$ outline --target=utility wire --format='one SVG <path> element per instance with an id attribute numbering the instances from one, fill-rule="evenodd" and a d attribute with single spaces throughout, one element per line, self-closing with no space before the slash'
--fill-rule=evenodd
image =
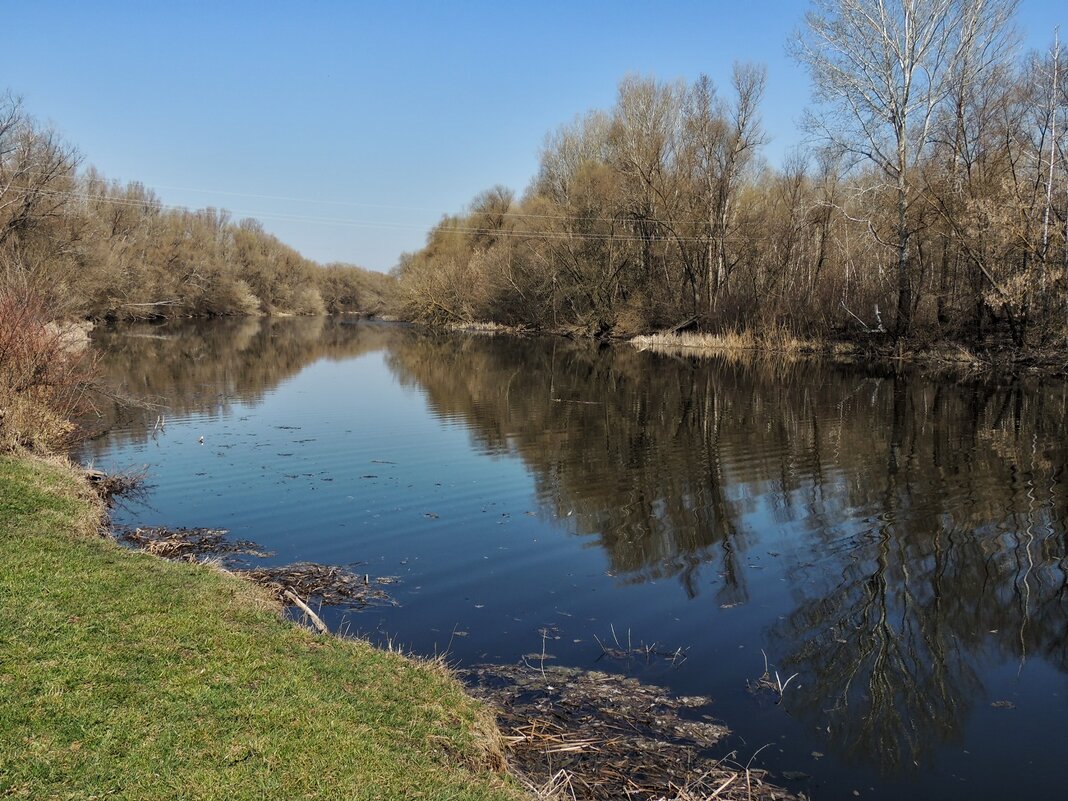
<path id="1" fill-rule="evenodd" d="M 156 189 L 169 189 L 173 191 L 185 191 L 209 195 L 213 194 L 236 197 L 285 201 L 289 202 L 364 208 L 386 210 L 423 211 L 441 214 L 440 210 L 426 207 L 380 204 L 308 198 L 266 194 L 236 192 L 161 185 L 148 186 L 145 182 L 139 181 L 129 182 L 124 186 L 121 182 L 107 179 L 101 176 L 98 180 L 106 187 L 104 191 L 113 190 L 119 191 L 128 190 L 134 183 L 154 195 Z M 618 222 L 617 218 L 605 217 L 597 215 L 541 214 L 517 211 L 486 212 L 495 217 L 566 221 L 599 222 Z M 23 175 L 53 178 L 61 177 L 53 173 L 44 173 L 29 171 L 20 171 L 18 175 Z M 677 221 L 679 225 L 708 225 L 707 219 Z M 452 214 L 444 214 L 441 216 L 454 217 L 477 213 L 473 210 Z M 79 181 L 87 180 L 84 174 L 80 176 L 71 176 L 72 180 Z M 162 204 L 168 208 L 182 208 L 184 207 Z M 95 192 L 85 189 L 80 190 L 96 196 Z M 27 191 L 45 191 L 27 187 Z M 152 202 L 161 202 L 154 198 Z M 233 212 L 243 214 L 247 212 Z M 421 230 L 423 226 L 416 226 Z"/>
<path id="2" fill-rule="evenodd" d="M 644 236 L 637 234 L 502 229 L 456 225 L 443 228 L 443 233 L 457 233 L 473 235 L 485 235 L 501 238 L 559 240 L 565 241 L 578 240 L 617 242 L 706 244 L 710 237 L 678 236 L 668 233 L 660 233 Z M 425 226 L 407 224 L 333 217 L 322 217 L 281 213 L 229 210 L 221 210 L 231 215 L 287 222 L 333 225 L 348 227 L 421 232 L 426 230 Z M 106 203 L 144 211 L 155 209 L 194 214 L 199 213 L 184 206 L 167 204 L 154 199 L 117 198 L 82 191 L 35 188 L 28 191 L 88 202 Z M 576 222 L 595 221 L 618 225 L 629 221 L 624 218 L 576 218 L 561 216 L 560 220 Z M 724 240 L 733 244 L 753 243 L 757 241 L 776 242 L 780 240 L 770 237 L 760 240 L 753 237 L 740 238 L 731 236 Z M 648 223 L 660 225 L 659 221 L 652 219 Z M 698 225 L 707 225 L 706 221 L 700 221 Z M 527 216 L 517 212 L 518 217 Z"/>

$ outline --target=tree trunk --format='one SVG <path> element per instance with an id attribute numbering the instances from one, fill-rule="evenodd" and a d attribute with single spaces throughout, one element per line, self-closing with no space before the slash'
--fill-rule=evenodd
<path id="1" fill-rule="evenodd" d="M 909 233 L 907 225 L 907 188 L 904 170 L 899 173 L 897 194 L 898 218 L 897 264 L 898 296 L 895 337 L 899 339 L 907 338 L 911 330 L 913 305 L 912 286 L 908 270 L 908 255 Z"/>

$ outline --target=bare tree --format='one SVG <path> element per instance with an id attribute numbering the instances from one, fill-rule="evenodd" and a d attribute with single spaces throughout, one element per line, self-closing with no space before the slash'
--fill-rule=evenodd
<path id="1" fill-rule="evenodd" d="M 841 150 L 874 162 L 892 184 L 896 215 L 894 236 L 886 240 L 896 251 L 897 299 L 896 335 L 902 337 L 910 333 L 914 304 L 913 287 L 908 267 L 911 230 L 907 215 L 914 174 L 929 142 L 934 114 L 956 83 L 983 70 L 976 58 L 987 58 L 999 49 L 975 45 L 995 41 L 1004 36 L 1018 0 L 815 0 L 794 46 L 794 55 L 811 70 L 817 100 L 830 109 L 830 114 L 813 120 L 818 130 Z"/>
<path id="2" fill-rule="evenodd" d="M 764 142 L 765 138 L 758 110 L 766 87 L 766 71 L 763 65 L 735 63 L 732 74 L 732 85 L 736 94 L 735 102 L 729 113 L 729 133 L 721 143 L 718 155 L 718 177 L 715 194 L 714 238 L 716 242 L 716 293 L 726 290 L 730 267 L 727 251 L 728 232 L 734 209 L 740 175 Z"/>
<path id="3" fill-rule="evenodd" d="M 70 245 L 76 238 L 68 213 L 78 157 L 77 152 L 52 129 L 41 126 L 24 111 L 20 100 L 9 93 L 0 93 L 0 284 L 36 290 L 58 302 L 64 281 L 70 277 Z"/>

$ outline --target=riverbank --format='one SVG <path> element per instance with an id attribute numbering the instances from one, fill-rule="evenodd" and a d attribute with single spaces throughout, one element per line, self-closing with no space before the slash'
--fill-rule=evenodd
<path id="1" fill-rule="evenodd" d="M 317 636 L 284 621 L 267 591 L 220 571 L 129 551 L 98 534 L 103 511 L 74 470 L 51 462 L 0 456 L 0 590 L 6 599 L 0 617 L 0 795 L 15 798 L 82 798 L 107 797 L 229 799 L 258 798 L 395 798 L 514 799 L 522 796 L 505 774 L 499 735 L 490 713 L 441 668 L 373 648 L 365 642 Z"/>
<path id="2" fill-rule="evenodd" d="M 946 341 L 894 343 L 888 336 L 870 338 L 866 341 L 854 342 L 831 340 L 802 339 L 784 332 L 774 332 L 766 337 L 747 330 L 723 334 L 681 333 L 666 332 L 633 337 L 627 341 L 636 348 L 670 355 L 747 357 L 755 355 L 795 359 L 817 357 L 844 364 L 854 364 L 862 362 L 912 364 L 924 369 L 943 370 L 948 369 L 980 372 L 993 371 L 1011 373 L 1068 374 L 1068 351 L 1061 349 L 1039 349 L 991 348 L 984 350 L 972 349 Z"/>
<path id="3" fill-rule="evenodd" d="M 106 510 L 80 470 L 57 460 L 0 455 L 0 593 L 19 602 L 5 605 L 0 623 L 0 794 L 11 798 L 127 796 L 148 799 L 184 796 L 207 799 L 282 798 L 612 799 L 623 786 L 634 799 L 791 798 L 760 771 L 724 759 L 704 761 L 699 752 L 717 746 L 729 733 L 725 726 L 681 717 L 677 710 L 710 704 L 712 699 L 676 698 L 629 678 L 575 669 L 485 665 L 463 672 L 468 690 L 440 663 L 415 660 L 360 641 L 313 634 L 282 619 L 275 593 L 210 563 L 168 560 L 148 551 L 131 551 L 102 534 Z"/>
<path id="4" fill-rule="evenodd" d="M 429 326 L 452 333 L 525 337 L 543 335 L 579 340 L 586 339 L 630 344 L 639 350 L 675 356 L 713 356 L 741 359 L 756 357 L 772 357 L 790 360 L 818 358 L 841 364 L 872 363 L 890 365 L 910 364 L 929 371 L 1022 373 L 1068 375 L 1068 348 L 1018 348 L 1005 344 L 999 346 L 969 347 L 951 341 L 915 339 L 897 342 L 886 332 L 873 332 L 858 340 L 800 337 L 783 328 L 760 332 L 749 329 L 719 333 L 671 330 L 640 334 L 609 331 L 599 333 L 576 327 L 538 329 L 487 322 L 472 322 Z"/>

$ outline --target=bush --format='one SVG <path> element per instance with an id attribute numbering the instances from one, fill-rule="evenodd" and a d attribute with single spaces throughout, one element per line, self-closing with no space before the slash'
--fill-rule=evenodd
<path id="1" fill-rule="evenodd" d="M 292 313 L 300 315 L 322 315 L 326 313 L 326 307 L 319 291 L 315 287 L 307 286 L 303 286 L 296 290 L 293 299 L 293 304 Z"/>
<path id="2" fill-rule="evenodd" d="M 92 369 L 85 346 L 84 330 L 74 324 L 56 324 L 40 297 L 25 291 L 0 289 L 0 452 L 23 449 L 45 452 L 65 448 L 72 444 L 76 428 L 72 421 L 84 406 Z"/>

